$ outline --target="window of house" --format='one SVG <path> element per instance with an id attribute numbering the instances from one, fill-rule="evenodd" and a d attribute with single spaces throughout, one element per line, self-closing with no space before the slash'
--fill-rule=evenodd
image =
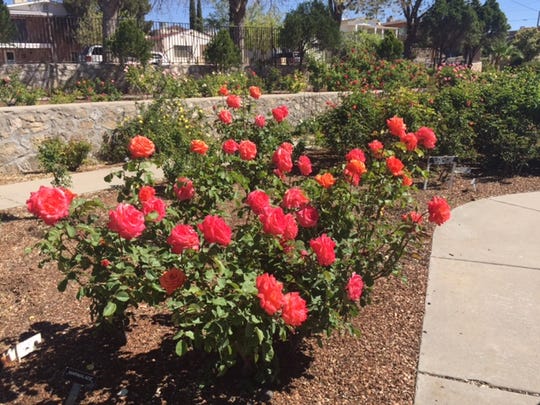
<path id="1" fill-rule="evenodd" d="M 6 51 L 5 54 L 6 63 L 11 64 L 15 64 L 16 60 L 15 59 L 15 53 L 12 51 Z"/>
<path id="2" fill-rule="evenodd" d="M 193 51 L 192 46 L 188 45 L 175 45 L 174 48 L 174 54 L 176 58 L 185 58 L 192 59 L 193 57 Z"/>

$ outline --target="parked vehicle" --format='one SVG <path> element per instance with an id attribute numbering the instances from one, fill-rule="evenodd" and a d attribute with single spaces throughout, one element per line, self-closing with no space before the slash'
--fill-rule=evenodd
<path id="1" fill-rule="evenodd" d="M 170 65 L 170 61 L 168 60 L 167 56 L 160 52 L 151 52 L 151 56 L 148 62 L 150 64 L 158 66 L 166 66 Z"/>
<path id="2" fill-rule="evenodd" d="M 79 56 L 79 62 L 84 63 L 101 63 L 103 60 L 103 49 L 102 45 L 94 45 L 85 47 Z M 159 52 L 151 52 L 149 61 L 147 63 L 158 66 L 166 66 L 170 65 L 168 58 L 163 53 Z M 135 62 L 137 60 L 132 60 Z"/>
<path id="3" fill-rule="evenodd" d="M 100 45 L 92 45 L 84 48 L 79 57 L 79 62 L 84 63 L 101 63 L 103 60 L 103 47 Z"/>

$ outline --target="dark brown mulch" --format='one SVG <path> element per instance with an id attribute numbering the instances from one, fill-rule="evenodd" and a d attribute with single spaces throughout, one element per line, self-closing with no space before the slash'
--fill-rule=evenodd
<path id="1" fill-rule="evenodd" d="M 193 352 L 180 359 L 174 353 L 173 330 L 166 316 L 161 315 L 154 309 L 142 306 L 135 311 L 135 319 L 128 332 L 126 344 L 122 345 L 121 339 L 97 334 L 91 326 L 87 303 L 76 301 L 74 287 L 60 294 L 55 287 L 60 278 L 54 267 L 37 268 L 38 252 L 24 253 L 25 248 L 34 244 L 42 234 L 43 225 L 29 215 L 23 207 L 0 212 L 0 352 L 37 332 L 42 334 L 44 341 L 37 350 L 18 363 L 7 364 L 0 371 L 0 402 L 18 404 L 57 404 L 67 398 L 71 385 L 62 375 L 67 366 L 92 374 L 95 378 L 93 390 L 82 390 L 79 403 L 90 404 L 121 403 L 140 404 L 169 404 L 270 403 L 275 405 L 296 404 L 413 404 L 418 355 L 421 335 L 430 245 L 430 239 L 424 240 L 424 254 L 418 260 L 405 262 L 404 272 L 407 282 L 394 278 L 380 280 L 376 286 L 372 305 L 364 308 L 354 324 L 363 332 L 359 339 L 339 333 L 324 339 L 320 348 L 314 339 L 303 342 L 296 348 L 282 347 L 282 378 L 278 385 L 257 390 L 235 369 L 225 377 L 213 382 L 209 370 L 213 362 L 212 357 Z M 458 177 L 451 189 L 444 187 L 417 192 L 418 198 L 423 204 L 436 194 L 445 196 L 453 207 L 478 199 L 497 195 L 540 190 L 540 177 L 518 177 L 503 179 L 481 177 L 477 179 L 475 190 L 470 178 Z M 109 192 L 99 194 L 112 203 L 114 195 Z"/>

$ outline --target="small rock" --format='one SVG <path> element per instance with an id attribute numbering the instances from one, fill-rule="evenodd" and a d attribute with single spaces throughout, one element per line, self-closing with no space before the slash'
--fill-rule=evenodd
<path id="1" fill-rule="evenodd" d="M 129 391 L 125 388 L 121 389 L 117 394 L 117 396 L 122 397 L 123 397 L 127 396 L 128 392 Z"/>

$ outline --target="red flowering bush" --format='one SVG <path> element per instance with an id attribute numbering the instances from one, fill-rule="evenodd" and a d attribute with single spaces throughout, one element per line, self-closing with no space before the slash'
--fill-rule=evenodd
<path id="1" fill-rule="evenodd" d="M 75 196 L 72 192 L 67 189 L 61 187 L 53 188 L 41 186 L 37 192 L 32 192 L 29 199 L 26 201 L 28 211 L 44 221 L 47 225 L 53 225 L 61 219 L 69 215 L 70 204 Z"/>
<path id="2" fill-rule="evenodd" d="M 261 96 L 262 95 L 261 90 L 259 87 L 255 86 L 250 86 L 249 89 L 250 96 L 255 99 L 259 99 Z"/>
<path id="3" fill-rule="evenodd" d="M 234 109 L 238 109 L 242 107 L 242 100 L 239 96 L 235 95 L 229 95 L 226 100 L 226 102 L 229 107 Z"/>
<path id="4" fill-rule="evenodd" d="M 283 105 L 278 107 L 277 107 L 272 110 L 272 114 L 275 120 L 279 123 L 280 123 L 285 120 L 289 113 L 287 106 Z"/>
<path id="5" fill-rule="evenodd" d="M 155 151 L 155 146 L 153 142 L 146 137 L 142 136 L 135 136 L 130 142 L 128 147 L 132 158 L 149 158 Z"/>
<path id="6" fill-rule="evenodd" d="M 354 301 L 359 300 L 362 294 L 364 285 L 363 279 L 360 275 L 353 272 L 353 273 L 349 280 L 347 284 L 347 294 L 348 298 Z"/>
<path id="7" fill-rule="evenodd" d="M 172 294 L 179 288 L 184 284 L 187 278 L 184 272 L 178 269 L 173 268 L 164 272 L 163 274 L 159 279 L 160 286 L 163 288 L 168 295 Z"/>
<path id="8" fill-rule="evenodd" d="M 412 253 L 427 221 L 440 225 L 450 218 L 450 208 L 444 199 L 435 196 L 424 211 L 412 204 L 410 180 L 420 170 L 410 164 L 409 156 L 417 153 L 423 145 L 421 141 L 412 152 L 398 136 L 389 135 L 383 142 L 372 140 L 371 144 L 352 148 L 337 165 L 318 173 L 307 154 L 297 153 L 285 123 L 270 122 L 263 128 L 257 127 L 248 113 L 251 99 L 247 98 L 235 121 L 228 125 L 216 120 L 222 138 L 211 142 L 197 140 L 185 145 L 183 158 L 164 161 L 166 181 L 156 188 L 143 153 L 132 157 L 116 176 L 124 180 L 116 206 L 106 207 L 101 201 L 76 198 L 65 189 L 41 189 L 30 197 L 27 208 L 51 226 L 38 247 L 48 261 L 57 261 L 64 278 L 58 286 L 63 291 L 69 281 L 80 285 L 78 297 L 88 297 L 95 322 L 126 326 L 128 310 L 142 303 L 168 309 L 175 330 L 176 352 L 180 356 L 193 349 L 201 349 L 218 354 L 217 372 L 221 374 L 239 360 L 261 371 L 260 378 L 275 378 L 275 343 L 295 335 L 300 337 L 328 333 L 337 328 L 352 329 L 350 320 L 368 301 L 377 279 L 399 273 L 401 257 Z"/>
<path id="9" fill-rule="evenodd" d="M 441 225 L 445 222 L 450 219 L 450 207 L 446 201 L 441 197 L 434 196 L 428 204 L 429 221 L 438 224 L 436 225 Z"/>
<path id="10" fill-rule="evenodd" d="M 233 121 L 233 117 L 230 111 L 226 110 L 221 110 L 218 115 L 220 121 L 224 124 L 228 125 L 232 123 Z"/>
<path id="11" fill-rule="evenodd" d="M 283 307 L 284 301 L 284 297 L 282 292 L 283 284 L 277 281 L 274 276 L 267 273 L 265 273 L 257 277 L 256 281 L 256 285 L 261 308 L 269 315 L 273 315 Z"/>
<path id="12" fill-rule="evenodd" d="M 191 151 L 195 153 L 197 153 L 203 155 L 207 152 L 209 147 L 208 146 L 205 141 L 199 140 L 192 140 L 191 143 Z"/>
<path id="13" fill-rule="evenodd" d="M 144 214 L 133 206 L 129 204 L 121 203 L 113 210 L 109 211 L 109 221 L 108 226 L 110 230 L 117 233 L 122 237 L 129 240 L 141 235 L 145 228 L 146 228 Z"/>

